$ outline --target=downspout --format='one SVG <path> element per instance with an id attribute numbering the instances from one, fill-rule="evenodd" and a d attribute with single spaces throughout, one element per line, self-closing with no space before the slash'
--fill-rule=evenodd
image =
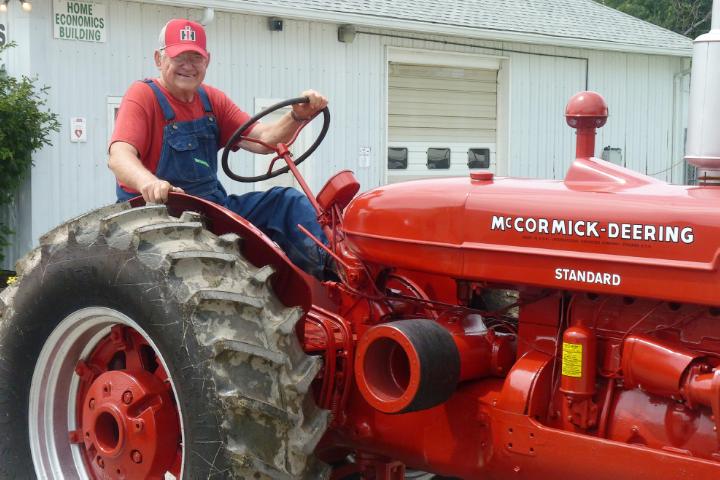
<path id="1" fill-rule="evenodd" d="M 684 125 L 683 118 L 681 111 L 683 107 L 683 88 L 684 80 L 691 74 L 691 68 L 689 67 L 678 72 L 673 75 L 673 99 L 671 149 L 671 155 L 670 164 L 674 166 L 678 158 L 682 159 L 684 155 L 685 145 Z M 685 172 L 684 168 L 680 178 L 675 178 L 675 168 L 670 168 L 670 183 L 680 183 L 686 181 Z M 684 161 L 679 162 L 684 166 Z"/>

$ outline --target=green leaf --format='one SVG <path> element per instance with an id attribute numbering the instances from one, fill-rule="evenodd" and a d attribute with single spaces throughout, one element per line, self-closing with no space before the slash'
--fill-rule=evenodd
<path id="1" fill-rule="evenodd" d="M 3 65 L 0 69 L 0 209 L 12 202 L 14 194 L 28 176 L 32 162 L 32 154 L 43 146 L 51 145 L 50 136 L 53 131 L 59 131 L 60 126 L 57 115 L 46 109 L 48 87 L 37 85 L 38 79 L 25 76 L 18 78 L 7 74 Z M 13 233 L 6 225 L 0 224 L 0 262 L 4 259 L 1 248 L 8 245 L 8 237 Z M 12 42 L 0 48 L 0 54 L 8 48 L 12 48 L 16 45 Z"/>
<path id="2" fill-rule="evenodd" d="M 600 3 L 619 10 L 630 15 L 634 16 L 689 37 L 694 38 L 710 30 L 710 13 L 712 6 L 712 0 L 595 0 Z"/>

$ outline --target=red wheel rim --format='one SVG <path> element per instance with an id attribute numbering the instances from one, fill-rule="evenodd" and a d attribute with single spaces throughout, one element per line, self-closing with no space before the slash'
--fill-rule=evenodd
<path id="1" fill-rule="evenodd" d="M 88 477 L 98 479 L 121 479 L 164 478 L 167 471 L 179 479 L 182 462 L 182 439 L 178 409 L 169 377 L 159 360 L 158 354 L 146 339 L 133 328 L 125 325 L 114 325 L 107 336 L 100 340 L 87 358 L 78 362 L 74 370 L 80 379 L 76 397 L 76 430 L 69 432 L 70 441 L 80 446 Z"/>

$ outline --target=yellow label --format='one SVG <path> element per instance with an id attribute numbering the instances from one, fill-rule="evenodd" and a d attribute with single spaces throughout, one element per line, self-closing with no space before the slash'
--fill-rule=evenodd
<path id="1" fill-rule="evenodd" d="M 8 286 L 13 284 L 16 282 L 17 278 L 16 276 L 11 276 L 7 278 L 7 282 L 6 283 Z"/>
<path id="2" fill-rule="evenodd" d="M 563 342 L 562 369 L 562 375 L 572 377 L 582 377 L 582 344 L 572 344 Z"/>

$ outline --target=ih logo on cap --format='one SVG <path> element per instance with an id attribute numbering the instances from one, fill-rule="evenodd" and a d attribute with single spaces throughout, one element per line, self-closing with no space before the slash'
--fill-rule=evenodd
<path id="1" fill-rule="evenodd" d="M 195 42 L 196 40 L 196 32 L 189 26 L 185 26 L 180 32 L 180 41 L 186 41 Z"/>

